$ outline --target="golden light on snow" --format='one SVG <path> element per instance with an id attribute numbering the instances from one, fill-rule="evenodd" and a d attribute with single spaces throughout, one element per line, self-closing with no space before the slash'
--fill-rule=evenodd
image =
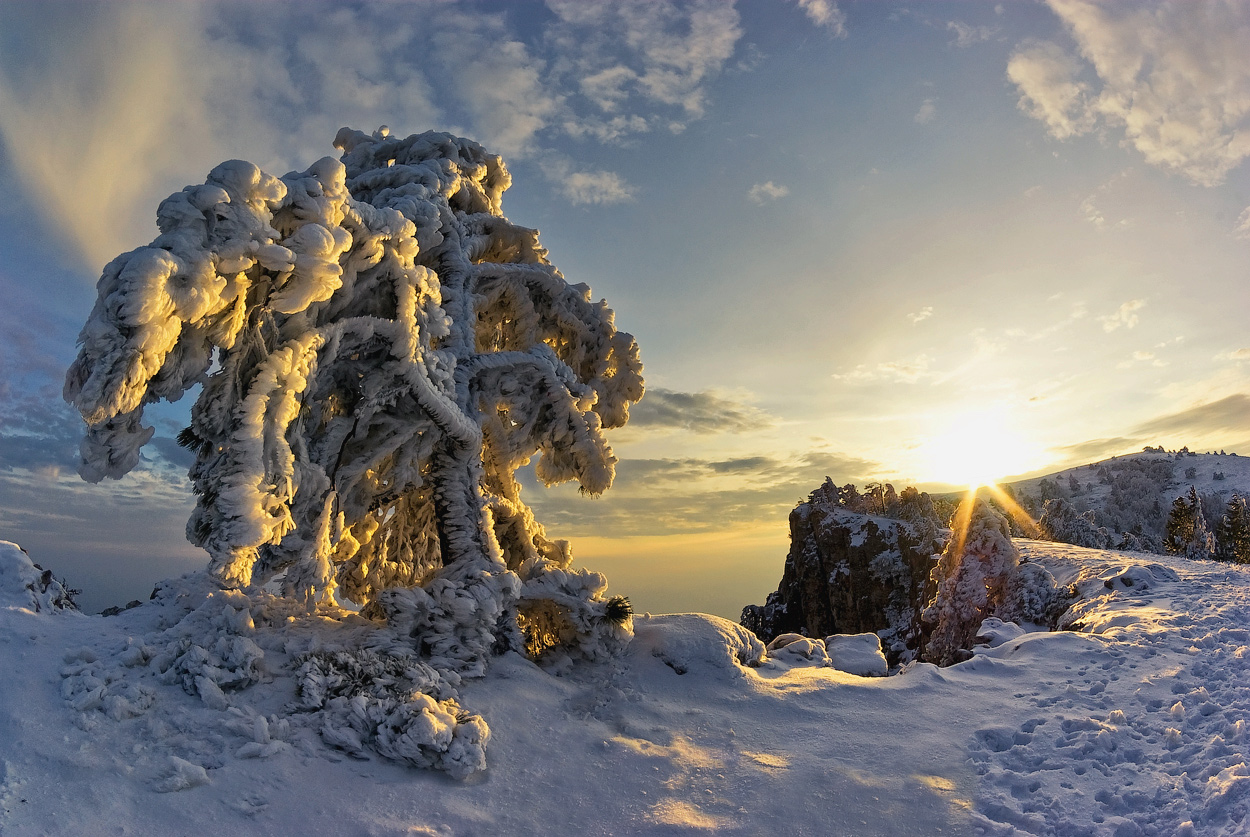
<path id="1" fill-rule="evenodd" d="M 923 440 L 917 451 L 918 457 L 917 468 L 922 479 L 967 486 L 971 489 L 984 485 L 990 485 L 1006 476 L 1024 472 L 1044 462 L 1041 448 L 1020 430 L 1006 410 L 990 408 L 971 410 L 952 416 L 932 435 Z"/>

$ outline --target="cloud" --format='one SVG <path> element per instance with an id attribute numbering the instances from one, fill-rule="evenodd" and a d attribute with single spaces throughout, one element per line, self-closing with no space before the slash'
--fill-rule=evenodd
<path id="1" fill-rule="evenodd" d="M 544 32 L 544 41 L 553 50 L 554 77 L 566 87 L 575 89 L 601 112 L 616 113 L 631 107 L 653 109 L 656 105 L 679 108 L 683 119 L 698 118 L 704 113 L 707 82 L 720 73 L 742 34 L 734 5 L 716 0 L 695 0 L 689 3 L 651 2 L 587 3 L 582 0 L 548 0 L 547 4 L 558 20 Z"/>
<path id="2" fill-rule="evenodd" d="M 843 38 L 847 37 L 846 22 L 846 15 L 835 3 L 828 0 L 797 0 L 798 5 L 813 23 L 829 30 L 836 37 Z"/>
<path id="3" fill-rule="evenodd" d="M 1250 239 L 1250 207 L 1247 207 L 1239 216 L 1234 227 L 1233 234 L 1236 238 L 1244 240 Z"/>
<path id="4" fill-rule="evenodd" d="M 685 430 L 700 434 L 723 433 L 741 433 L 771 427 L 776 423 L 769 415 L 739 398 L 714 391 L 704 391 L 689 393 L 651 387 L 646 390 L 643 400 L 631 409 L 629 427 L 667 428 Z"/>
<path id="5" fill-rule="evenodd" d="M 926 98 L 915 115 L 913 120 L 919 124 L 927 124 L 933 121 L 936 116 L 936 108 L 935 99 L 931 98 Z"/>
<path id="6" fill-rule="evenodd" d="M 951 43 L 960 48 L 967 48 L 990 39 L 999 31 L 995 27 L 981 26 L 973 26 L 957 21 L 949 21 L 946 25 L 947 30 L 955 32 L 955 40 Z"/>
<path id="7" fill-rule="evenodd" d="M 1136 313 L 1146 305 L 1146 301 L 1141 299 L 1136 299 L 1123 303 L 1112 315 L 1099 316 L 1098 320 L 1102 322 L 1104 331 L 1110 333 L 1115 331 L 1122 327 L 1132 330 L 1138 323 L 1139 319 Z"/>
<path id="8" fill-rule="evenodd" d="M 1143 350 L 1137 350 L 1130 355 L 1131 359 L 1117 364 L 1118 368 L 1128 368 L 1137 363 L 1145 363 L 1149 362 L 1153 367 L 1164 367 L 1168 365 L 1166 361 L 1160 360 L 1154 352 Z"/>
<path id="9" fill-rule="evenodd" d="M 1119 436 L 1115 437 L 1091 440 L 1075 444 L 1053 448 L 1052 450 L 1068 461 L 1081 461 L 1090 462 L 1097 461 L 1130 451 L 1134 451 L 1141 445 L 1142 439 L 1136 436 Z"/>
<path id="10" fill-rule="evenodd" d="M 327 3 L 188 4 L 115 1 L 89 4 L 0 4 L 0 140 L 6 166 L 52 232 L 71 246 L 93 273 L 114 255 L 154 237 L 154 208 L 166 195 L 196 181 L 223 159 L 246 158 L 275 173 L 303 167 L 334 151 L 330 141 L 343 124 L 371 130 L 386 122 L 396 135 L 434 127 L 470 136 L 510 160 L 548 157 L 547 138 L 556 132 L 609 144 L 661 126 L 677 131 L 703 114 L 709 83 L 730 59 L 742 34 L 734 5 L 713 0 L 608 4 L 552 1 L 553 18 L 523 31 L 508 12 L 471 14 L 440 0 L 355 4 Z M 632 192 L 616 175 L 573 163 L 554 187 L 571 200 L 599 205 L 627 199 Z"/>
<path id="11" fill-rule="evenodd" d="M 833 379 L 853 383 L 864 383 L 884 381 L 913 384 L 931 375 L 930 370 L 933 358 L 923 353 L 910 360 L 884 362 L 873 366 L 859 365 L 849 373 L 838 373 L 831 376 Z"/>
<path id="12" fill-rule="evenodd" d="M 1245 361 L 1250 361 L 1250 347 L 1245 347 L 1218 354 L 1214 359 L 1221 360 L 1230 360 L 1239 363 Z"/>
<path id="13" fill-rule="evenodd" d="M 1045 123 L 1050 134 L 1060 140 L 1090 132 L 1098 125 L 1123 131 L 1124 140 L 1153 165 L 1181 173 L 1201 185 L 1216 185 L 1250 153 L 1250 54 L 1244 47 L 1250 40 L 1250 4 L 1232 2 L 1205 4 L 1199 9 L 1186 2 L 1157 2 L 1134 4 L 1095 3 L 1088 0 L 1049 0 L 1050 8 L 1060 17 L 1075 42 L 1077 56 L 1053 42 L 1025 41 L 1008 60 L 1008 76 L 1021 93 L 1020 109 Z"/>
<path id="14" fill-rule="evenodd" d="M 934 310 L 932 306 L 925 306 L 918 312 L 912 313 L 907 315 L 907 318 L 913 325 L 928 319 L 932 317 Z"/>
<path id="15" fill-rule="evenodd" d="M 1155 418 L 1138 425 L 1126 435 L 1092 440 L 1053 449 L 1056 453 L 1070 461 L 1096 461 L 1111 456 L 1139 450 L 1146 445 L 1160 444 L 1158 437 L 1164 437 L 1178 447 L 1182 445 L 1210 444 L 1227 446 L 1231 443 L 1238 443 L 1250 429 L 1250 395 L 1239 393 L 1221 399 Z"/>
<path id="16" fill-rule="evenodd" d="M 1083 200 L 1080 206 L 1081 212 L 1090 223 L 1097 228 L 1102 229 L 1105 225 L 1106 221 L 1104 216 L 1095 204 L 1095 195 L 1090 195 Z"/>
<path id="17" fill-rule="evenodd" d="M 635 195 L 635 189 L 616 173 L 605 171 L 575 171 L 571 161 L 561 156 L 549 155 L 540 165 L 547 178 L 557 184 L 562 194 L 574 205 L 605 205 L 632 201 Z"/>
<path id="18" fill-rule="evenodd" d="M 135 599 L 146 599 L 156 581 L 207 566 L 207 555 L 186 540 L 184 527 L 194 502 L 184 477 L 181 486 L 151 472 L 133 472 L 121 481 L 95 487 L 81 482 L 76 474 L 43 469 L 36 472 L 26 470 L 0 471 L 0 530 L 5 538 L 22 544 L 35 560 L 84 591 L 78 600 L 88 613 Z"/>
<path id="19" fill-rule="evenodd" d="M 530 54 L 529 48 L 506 31 L 503 17 L 445 13 L 437 19 L 442 30 L 434 42 L 435 52 L 445 73 L 470 115 L 478 140 L 492 150 L 506 157 L 514 157 L 534 152 L 538 135 L 561 110 L 562 102 L 558 92 L 549 88 L 544 80 L 545 62 Z"/>
<path id="20" fill-rule="evenodd" d="M 854 482 L 860 484 L 871 479 L 880 467 L 877 463 L 838 453 L 821 452 L 798 455 L 757 455 L 723 460 L 683 459 L 622 460 L 617 466 L 617 479 L 611 490 L 593 500 L 581 497 L 569 485 L 540 489 L 529 468 L 517 474 L 524 487 L 524 497 L 551 535 L 563 537 L 600 536 L 608 538 L 724 531 L 742 525 L 771 525 L 784 532 L 786 515 L 828 476 L 839 483 Z"/>
<path id="21" fill-rule="evenodd" d="M 1061 140 L 1088 132 L 1094 123 L 1094 117 L 1089 111 L 1088 100 L 1089 86 L 1076 78 L 1081 70 L 1080 64 L 1056 44 L 1048 42 L 1028 42 L 1010 57 L 1006 74 L 1021 92 L 1019 107 L 1030 116 L 1045 123 L 1051 135 Z"/>
<path id="22" fill-rule="evenodd" d="M 767 182 L 753 185 L 748 192 L 748 197 L 754 202 L 761 205 L 766 203 L 773 202 L 789 194 L 789 189 L 787 186 L 774 184 L 771 180 Z"/>
<path id="23" fill-rule="evenodd" d="M 586 137 L 595 139 L 602 143 L 618 143 L 635 134 L 647 133 L 653 127 L 644 117 L 636 115 L 618 115 L 606 120 L 595 117 L 566 120 L 563 124 L 564 129 L 570 136 L 580 139 Z"/>
<path id="24" fill-rule="evenodd" d="M 1149 436 L 1165 434 L 1199 436 L 1231 432 L 1244 433 L 1250 430 L 1250 395 L 1239 393 L 1211 402 L 1199 405 L 1145 422 L 1133 431 L 1139 436 Z"/>

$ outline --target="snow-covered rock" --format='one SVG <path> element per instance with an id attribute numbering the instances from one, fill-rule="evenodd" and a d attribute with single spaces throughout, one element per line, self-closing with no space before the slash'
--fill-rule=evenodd
<path id="1" fill-rule="evenodd" d="M 76 611 L 73 601 L 74 591 L 67 589 L 61 581 L 55 578 L 51 570 L 45 570 L 34 563 L 21 547 L 9 541 L 0 541 L 0 607 L 28 608 L 37 612 L 62 611 Z"/>
<path id="2" fill-rule="evenodd" d="M 827 666 L 831 664 L 824 640 L 808 638 L 798 634 L 786 633 L 775 638 L 767 645 L 767 652 L 770 659 L 797 665 Z"/>
<path id="3" fill-rule="evenodd" d="M 726 619 L 706 614 L 637 615 L 634 624 L 634 638 L 628 649 L 629 657 L 655 657 L 677 673 L 683 675 L 693 672 L 702 676 L 738 678 L 744 676 L 744 667 L 758 665 L 766 652 L 766 647 L 752 632 Z"/>
<path id="4" fill-rule="evenodd" d="M 888 664 L 884 654 L 879 636 L 873 633 L 861 633 L 850 635 L 833 635 L 826 637 L 824 641 L 832 667 L 841 671 L 865 677 L 880 677 L 888 674 Z"/>

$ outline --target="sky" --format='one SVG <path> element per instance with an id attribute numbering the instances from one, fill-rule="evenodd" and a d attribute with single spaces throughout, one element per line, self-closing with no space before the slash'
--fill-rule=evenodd
<path id="1" fill-rule="evenodd" d="M 678 2 L 68 3 L 10 1 L 0 5 L 0 474 L 0 533 L 81 588 L 89 609 L 145 597 L 155 580 L 205 564 L 183 535 L 191 505 L 186 454 L 173 443 L 191 401 L 149 410 L 157 432 L 138 469 L 121 481 L 87 485 L 75 475 L 81 422 L 59 394 L 104 263 L 154 238 L 156 204 L 226 159 L 247 159 L 278 175 L 327 156 L 340 126 L 405 134 L 434 129 L 471 137 L 505 158 L 514 179 L 502 207 L 513 222 L 538 229 L 554 265 L 607 301 L 641 348 L 649 392 L 611 439 L 619 461 L 615 486 L 598 500 L 522 478 L 539 520 L 644 611 L 702 610 L 730 617 L 777 586 L 788 542 L 787 512 L 828 476 L 839 483 L 878 480 L 942 491 L 971 480 L 1041 473 L 1155 445 L 1250 453 L 1250 54 L 1250 4 L 1239 2 L 894 3 L 769 0 Z"/>

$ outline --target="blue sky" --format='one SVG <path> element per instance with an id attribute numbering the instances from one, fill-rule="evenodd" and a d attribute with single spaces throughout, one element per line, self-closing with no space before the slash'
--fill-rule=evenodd
<path id="1" fill-rule="evenodd" d="M 650 393 L 612 441 L 622 461 L 616 487 L 595 502 L 563 490 L 526 489 L 540 519 L 645 610 L 702 609 L 729 615 L 776 584 L 786 546 L 786 512 L 822 480 L 938 485 L 1057 468 L 1155 444 L 1250 452 L 1250 281 L 1250 58 L 1250 7 L 1242 3 L 848 3 L 812 2 L 554 2 L 254 3 L 7 3 L 0 7 L 0 295 L 0 532 L 87 590 L 93 607 L 143 595 L 153 580 L 204 562 L 181 534 L 190 506 L 183 454 L 172 444 L 187 407 L 161 407 L 143 468 L 119 483 L 88 486 L 75 477 L 77 421 L 58 393 L 104 262 L 153 238 L 156 203 L 228 158 L 249 159 L 280 175 L 329 154 L 338 127 L 446 130 L 475 138 L 506 158 L 515 182 L 503 205 L 512 221 L 538 228 L 556 266 L 606 299 L 641 345 Z"/>

